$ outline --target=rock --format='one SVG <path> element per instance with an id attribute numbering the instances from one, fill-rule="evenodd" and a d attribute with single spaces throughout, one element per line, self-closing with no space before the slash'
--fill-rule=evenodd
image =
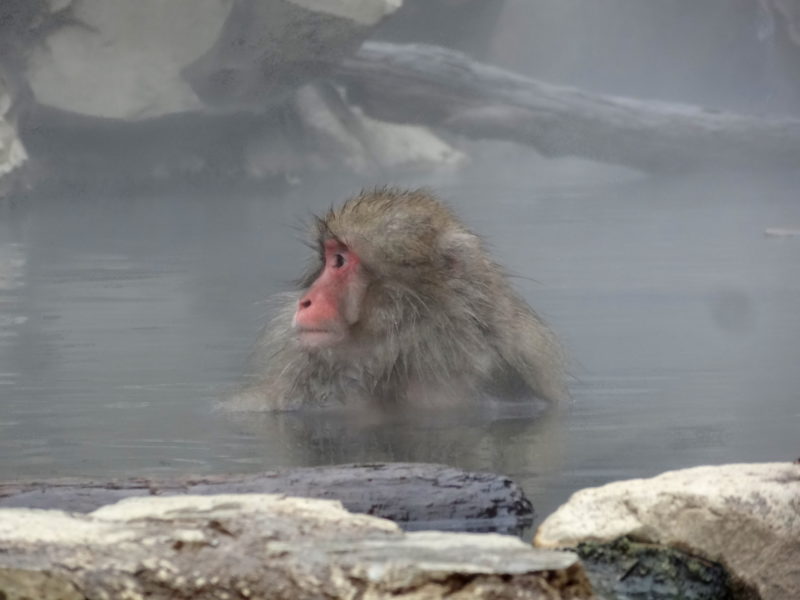
<path id="1" fill-rule="evenodd" d="M 653 478 L 616 482 L 600 487 L 581 490 L 540 525 L 535 537 L 537 547 L 552 548 L 574 547 L 583 542 L 608 542 L 627 536 L 634 540 L 679 548 L 726 566 L 733 579 L 738 597 L 754 597 L 766 600 L 795 600 L 800 593 L 800 464 L 769 463 L 708 466 L 669 472 Z"/>
<path id="2" fill-rule="evenodd" d="M 546 157 L 575 157 L 633 168 L 646 172 L 671 174 L 707 170 L 785 170 L 794 173 L 800 163 L 800 119 L 774 116 L 754 117 L 689 105 L 592 94 L 586 91 L 530 79 L 491 65 L 479 63 L 458 52 L 433 46 L 367 41 L 352 55 L 346 56 L 335 69 L 335 80 L 346 88 L 348 97 L 369 116 L 383 120 L 439 128 L 474 139 L 506 140 L 531 146 Z"/>
<path id="3" fill-rule="evenodd" d="M 155 117 L 172 113 L 201 109 L 203 105 L 190 86 L 180 75 L 181 69 L 211 48 L 217 39 L 231 7 L 229 0 L 136 0 L 82 0 L 69 5 L 69 23 L 54 28 L 41 43 L 31 48 L 32 53 L 27 63 L 27 79 L 39 103 L 67 111 L 92 116 L 132 120 Z"/>
<path id="4" fill-rule="evenodd" d="M 17 136 L 15 128 L 0 116 L 0 178 L 10 173 L 22 165 L 27 159 L 27 154 L 21 142 Z M 0 98 L 1 103 L 3 98 Z"/>
<path id="5" fill-rule="evenodd" d="M 12 106 L 12 94 L 5 81 L 2 72 L 0 72 L 0 199 L 4 194 L 4 180 L 9 181 L 9 175 L 23 165 L 27 160 L 27 153 L 17 133 L 16 127 L 6 119 Z"/>
<path id="6" fill-rule="evenodd" d="M 283 102 L 299 87 L 329 72 L 340 59 L 356 50 L 368 35 L 376 23 L 399 6 L 398 0 L 269 0 L 236 0 L 215 45 L 181 72 L 205 104 L 227 110 L 248 110 L 259 113 Z"/>
<path id="7" fill-rule="evenodd" d="M 68 600 L 86 600 L 85 596 L 77 590 L 75 586 L 66 578 L 43 572 L 32 571 L 25 569 L 10 569 L 0 568 L 0 592 L 3 598 L 9 600 L 47 599 Z"/>
<path id="8" fill-rule="evenodd" d="M 286 99 L 287 94 L 322 72 L 334 61 L 357 48 L 376 22 L 399 6 L 399 0 L 169 0 L 100 0 L 62 1 L 50 0 L 49 11 L 29 19 L 33 23 L 48 21 L 48 27 L 39 27 L 39 39 L 26 40 L 29 54 L 25 75 L 39 104 L 81 115 L 134 121 L 190 111 L 202 111 L 209 106 L 228 109 L 245 108 L 259 112 Z"/>
<path id="9" fill-rule="evenodd" d="M 358 109 L 353 111 L 361 121 L 367 142 L 366 147 L 371 150 L 372 156 L 383 169 L 403 168 L 425 170 L 432 170 L 436 168 L 450 168 L 455 169 L 466 166 L 469 162 L 467 155 L 449 144 L 427 127 L 386 122 L 370 118 Z"/>
<path id="10" fill-rule="evenodd" d="M 588 542 L 579 544 L 574 550 L 579 556 L 596 593 L 606 600 L 732 600 L 733 592 L 729 575 L 722 566 L 674 548 L 655 544 L 646 544 L 624 537 L 608 543 Z"/>
<path id="11" fill-rule="evenodd" d="M 338 502 L 265 495 L 223 495 L 128 499 L 84 515 L 33 509 L 0 509 L 0 598 L 35 597 L 42 600 L 92 598 L 210 599 L 215 598 L 461 598 L 572 599 L 591 598 L 591 589 L 574 553 L 533 549 L 515 537 L 433 532 L 403 533 L 396 525 L 383 519 L 347 513 Z"/>
<path id="12" fill-rule="evenodd" d="M 301 126 L 306 166 L 318 171 L 340 172 L 344 169 L 361 175 L 382 173 L 384 169 L 415 169 L 420 171 L 441 168 L 458 168 L 467 162 L 467 156 L 424 127 L 383 122 L 370 118 L 358 109 L 351 108 L 335 87 L 329 84 L 319 83 L 306 85 L 295 93 L 292 106 Z M 249 165 L 256 166 L 256 172 L 262 172 L 281 163 L 276 158 L 281 154 L 286 154 L 289 144 L 284 142 L 280 151 L 266 145 L 267 151 L 250 157 Z M 274 136 L 263 136 L 271 142 Z"/>
<path id="13" fill-rule="evenodd" d="M 254 0 L 12 0 L 0 6 L 0 80 L 4 72 L 17 83 L 16 126 L 36 169 L 31 169 L 32 187 L 57 190 L 73 184 L 110 189 L 182 180 L 205 186 L 210 181 L 225 187 L 245 179 L 278 187 L 306 173 L 345 168 L 360 173 L 390 164 L 439 164 L 458 159 L 458 153 L 426 131 L 416 136 L 428 143 L 421 152 L 400 152 L 383 162 L 386 153 L 373 152 L 369 129 L 339 98 L 340 114 L 313 94 L 314 86 L 327 76 L 341 58 L 355 51 L 380 20 L 399 6 L 402 0 Z M 9 135 L 0 116 L 0 183 L 5 189 L 3 174 L 14 165 L 2 159 Z M 15 157 L 24 156 L 21 144 L 14 145 Z"/>
<path id="14" fill-rule="evenodd" d="M 245 475 L 224 475 L 157 480 L 141 478 L 109 482 L 85 480 L 55 480 L 31 483 L 0 483 L 0 508 L 22 507 L 65 510 L 75 512 L 87 512 L 127 497 L 155 495 L 161 496 L 182 494 L 201 495 L 256 493 L 276 493 L 341 501 L 348 510 L 391 519 L 410 529 L 430 528 L 467 531 L 493 531 L 518 534 L 532 523 L 533 507 L 520 488 L 507 477 L 490 473 L 475 473 L 441 465 L 413 463 L 370 464 L 288 469 Z"/>

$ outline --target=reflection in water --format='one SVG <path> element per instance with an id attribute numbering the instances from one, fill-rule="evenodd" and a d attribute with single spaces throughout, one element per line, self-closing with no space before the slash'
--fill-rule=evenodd
<path id="1" fill-rule="evenodd" d="M 307 256 L 294 227 L 310 210 L 321 211 L 368 182 L 330 180 L 302 186 L 282 197 L 61 198 L 36 202 L 0 220 L 0 480 L 62 476 L 113 477 L 262 470 L 282 466 L 392 460 L 435 462 L 507 473 L 521 484 L 543 516 L 579 487 L 704 463 L 786 460 L 796 457 L 800 414 L 800 310 L 800 242 L 762 236 L 766 227 L 795 227 L 800 221 L 796 182 L 712 181 L 640 181 L 606 168 L 547 163 L 541 170 L 506 161 L 502 166 L 472 169 L 466 179 L 426 181 L 457 208 L 469 225 L 487 236 L 499 261 L 521 276 L 515 285 L 562 337 L 573 359 L 572 402 L 561 412 L 511 404 L 411 415 L 355 415 L 335 412 L 229 417 L 212 410 L 219 399 L 238 385 L 268 308 L 265 297 L 288 288 Z"/>
<path id="2" fill-rule="evenodd" d="M 463 410 L 442 409 L 416 412 L 412 414 L 373 412 L 367 415 L 337 409 L 279 413 L 231 414 L 230 419 L 244 435 L 281 442 L 280 446 L 293 448 L 296 455 L 294 459 L 302 464 L 334 464 L 346 462 L 378 462 L 385 461 L 438 462 L 476 468 L 491 464 L 528 463 L 532 454 L 538 463 L 545 455 L 551 464 L 560 452 L 559 434 L 560 410 L 549 411 L 539 404 L 497 403 L 490 406 Z"/>

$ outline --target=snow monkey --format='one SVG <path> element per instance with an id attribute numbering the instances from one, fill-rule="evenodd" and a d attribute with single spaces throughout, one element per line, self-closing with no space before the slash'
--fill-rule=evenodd
<path id="1" fill-rule="evenodd" d="M 555 402 L 567 398 L 562 351 L 551 330 L 513 290 L 504 271 L 489 256 L 481 239 L 461 223 L 452 211 L 427 191 L 380 188 L 362 192 L 313 222 L 313 238 L 318 254 L 312 268 L 300 281 L 301 291 L 292 295 L 267 328 L 259 344 L 256 385 L 239 395 L 240 406 L 275 411 L 342 404 L 360 406 L 449 405 L 492 397 L 538 397 Z"/>

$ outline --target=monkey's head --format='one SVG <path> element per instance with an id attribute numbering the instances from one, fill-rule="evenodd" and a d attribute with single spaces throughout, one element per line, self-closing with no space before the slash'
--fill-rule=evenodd
<path id="1" fill-rule="evenodd" d="M 446 288 L 444 278 L 465 276 L 471 259 L 483 263 L 486 259 L 479 239 L 460 223 L 449 209 L 427 192 L 382 188 L 365 192 L 349 200 L 337 210 L 333 209 L 323 218 L 316 219 L 314 230 L 315 243 L 319 250 L 318 261 L 301 283 L 303 290 L 293 320 L 293 327 L 302 346 L 313 350 L 345 345 L 361 336 L 383 335 L 397 327 L 401 311 L 415 311 L 421 319 L 420 308 L 429 308 Z"/>

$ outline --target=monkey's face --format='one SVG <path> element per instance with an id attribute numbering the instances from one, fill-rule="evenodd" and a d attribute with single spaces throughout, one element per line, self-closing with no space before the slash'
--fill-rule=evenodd
<path id="1" fill-rule="evenodd" d="M 367 278 L 359 256 L 339 240 L 332 238 L 324 241 L 322 245 L 322 267 L 319 274 L 299 300 L 293 320 L 293 326 L 301 345 L 309 349 L 333 347 L 349 340 L 350 328 L 359 321 L 367 286 Z"/>

